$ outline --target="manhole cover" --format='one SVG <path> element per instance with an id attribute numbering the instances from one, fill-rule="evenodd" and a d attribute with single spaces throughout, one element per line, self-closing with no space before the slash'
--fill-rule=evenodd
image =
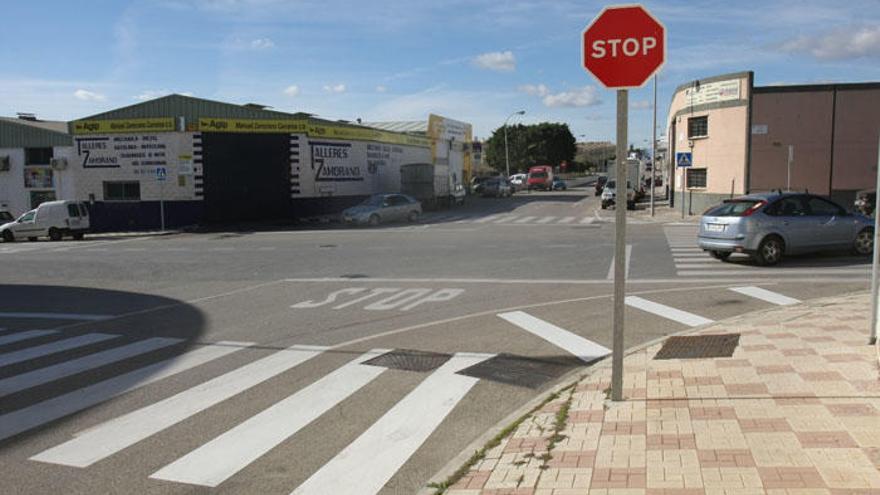
<path id="1" fill-rule="evenodd" d="M 550 381 L 560 377 L 574 367 L 583 366 L 582 362 L 573 357 L 535 358 L 506 354 L 501 354 L 458 372 L 457 373 L 473 377 L 507 384 L 535 389 Z"/>
<path id="2" fill-rule="evenodd" d="M 414 350 L 409 350 L 402 349 L 389 352 L 367 361 L 364 364 L 408 371 L 424 372 L 431 371 L 443 365 L 446 361 L 450 359 L 451 355 L 447 354 L 429 352 Z"/>
<path id="3" fill-rule="evenodd" d="M 718 334 L 714 335 L 692 336 L 679 336 L 669 337 L 654 358 L 658 360 L 667 359 L 693 359 L 727 357 L 731 357 L 738 345 L 740 334 Z"/>

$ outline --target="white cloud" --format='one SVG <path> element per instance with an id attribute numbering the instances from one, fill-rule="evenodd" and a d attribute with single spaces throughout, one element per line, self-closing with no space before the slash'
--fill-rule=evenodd
<path id="1" fill-rule="evenodd" d="M 250 48 L 256 50 L 262 50 L 274 48 L 275 46 L 274 42 L 268 38 L 259 38 L 250 41 Z"/>
<path id="2" fill-rule="evenodd" d="M 80 100 L 85 101 L 104 101 L 107 99 L 105 95 L 100 93 L 90 91 L 82 89 L 77 89 L 74 93 L 74 97 Z"/>
<path id="3" fill-rule="evenodd" d="M 478 67 L 484 69 L 502 72 L 510 72 L 515 70 L 516 66 L 516 60 L 514 54 L 510 51 L 506 51 L 502 52 L 490 52 L 479 55 L 473 59 L 473 63 Z"/>
<path id="4" fill-rule="evenodd" d="M 299 86 L 295 85 L 291 85 L 286 88 L 283 91 L 284 94 L 291 97 L 295 97 L 299 95 L 301 91 L 300 90 Z"/>
<path id="5" fill-rule="evenodd" d="M 850 26 L 831 31 L 821 35 L 804 35 L 785 42 L 780 46 L 784 52 L 807 53 L 820 60 L 835 60 L 852 59 L 866 57 L 880 57 L 880 26 Z"/>
<path id="6" fill-rule="evenodd" d="M 383 93 L 387 92 L 387 87 L 383 85 L 377 85 L 375 89 L 377 93 Z"/>
<path id="7" fill-rule="evenodd" d="M 335 85 L 325 85 L 323 89 L 329 93 L 334 93 L 339 94 L 344 93 L 347 89 L 345 84 L 337 84 Z"/>
<path id="8" fill-rule="evenodd" d="M 547 86 L 543 84 L 534 85 L 528 84 L 519 87 L 520 91 L 533 96 L 545 97 L 549 94 L 549 90 Z"/>
<path id="9" fill-rule="evenodd" d="M 551 108 L 570 107 L 584 107 L 597 105 L 601 103 L 595 87 L 590 86 L 554 93 L 544 84 L 533 85 L 528 84 L 518 87 L 519 91 L 523 92 L 532 96 L 536 96 L 541 98 L 544 105 Z"/>

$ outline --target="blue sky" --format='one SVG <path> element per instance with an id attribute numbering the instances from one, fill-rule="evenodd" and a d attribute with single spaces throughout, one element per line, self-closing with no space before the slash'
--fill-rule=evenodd
<path id="1" fill-rule="evenodd" d="M 173 92 L 239 103 L 256 102 L 284 111 L 305 111 L 329 119 L 422 120 L 431 112 L 473 123 L 478 137 L 486 137 L 514 111 L 524 109 L 526 115 L 513 121 L 528 123 L 547 121 L 568 123 L 579 140 L 611 140 L 614 135 L 614 91 L 602 89 L 580 66 L 580 32 L 606 3 L 585 1 L 401 1 L 265 0 L 3 1 L 4 28 L 0 31 L 0 116 L 32 111 L 42 118 L 70 120 Z M 668 29 L 668 60 L 659 77 L 658 122 L 663 122 L 673 89 L 684 81 L 730 72 L 754 69 L 757 85 L 828 82 L 880 81 L 880 0 L 756 2 L 724 1 L 655 1 L 643 3 Z M 645 145 L 651 134 L 651 86 L 631 91 L 630 142 Z"/>

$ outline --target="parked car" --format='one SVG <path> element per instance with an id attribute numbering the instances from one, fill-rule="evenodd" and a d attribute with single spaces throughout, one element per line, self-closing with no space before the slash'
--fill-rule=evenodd
<path id="1" fill-rule="evenodd" d="M 493 178 L 484 182 L 481 194 L 485 197 L 496 197 L 494 198 L 508 197 L 512 195 L 512 191 L 509 182 L 503 178 Z"/>
<path id="2" fill-rule="evenodd" d="M 749 195 L 725 201 L 720 205 L 711 208 L 702 214 L 698 236 L 698 246 L 717 259 L 725 260 L 733 253 L 744 253 L 750 255 L 759 265 L 774 265 L 788 254 L 835 250 L 850 250 L 863 257 L 873 252 L 873 221 L 863 215 L 851 213 L 832 201 L 816 195 L 801 193 L 769 193 Z"/>
<path id="3" fill-rule="evenodd" d="M 876 191 L 872 189 L 857 192 L 854 204 L 856 210 L 866 216 L 871 216 L 875 210 L 876 206 Z"/>
<path id="4" fill-rule="evenodd" d="M 373 226 L 388 222 L 405 221 L 414 222 L 418 220 L 422 212 L 421 203 L 411 196 L 400 194 L 374 194 L 358 205 L 344 210 L 342 214 L 342 219 L 345 223 L 361 225 L 367 224 Z"/>
<path id="5" fill-rule="evenodd" d="M 513 191 L 519 191 L 527 186 L 527 182 L 528 174 L 514 174 L 509 177 L 509 182 Z"/>
<path id="6" fill-rule="evenodd" d="M 567 186 L 565 181 L 562 179 L 558 177 L 554 177 L 552 183 L 551 188 L 552 186 L 552 190 L 567 190 Z"/>
<path id="7" fill-rule="evenodd" d="M 85 203 L 73 201 L 52 201 L 40 204 L 36 209 L 26 212 L 16 220 L 0 225 L 0 236 L 6 242 L 12 242 L 16 240 L 25 238 L 32 241 L 40 237 L 48 237 L 53 241 L 62 240 L 64 236 L 70 236 L 77 240 L 81 240 L 90 227 L 89 212 Z"/>
<path id="8" fill-rule="evenodd" d="M 11 221 L 15 220 L 14 216 L 8 211 L 4 209 L 0 209 L 0 224 L 4 224 Z"/>
<path id="9" fill-rule="evenodd" d="M 482 186 L 485 181 L 490 179 L 487 177 L 475 177 L 471 179 L 471 192 L 474 194 L 480 194 L 482 191 Z"/>
<path id="10" fill-rule="evenodd" d="M 595 196 L 600 196 L 603 191 L 608 179 L 606 176 L 599 176 L 596 181 L 595 186 Z"/>
<path id="11" fill-rule="evenodd" d="M 616 180 L 608 180 L 601 194 L 601 208 L 605 209 L 612 205 L 616 205 L 617 194 Z M 635 191 L 632 186 L 632 185 L 628 180 L 626 190 L 626 205 L 627 209 L 635 209 Z"/>

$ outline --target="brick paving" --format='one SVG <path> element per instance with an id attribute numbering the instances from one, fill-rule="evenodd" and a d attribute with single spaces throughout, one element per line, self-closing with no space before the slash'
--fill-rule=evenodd
<path id="1" fill-rule="evenodd" d="M 610 361 L 599 362 L 571 389 L 528 418 L 445 494 L 450 495 L 622 495 L 869 494 L 880 495 L 880 370 L 875 349 L 867 345 L 868 295 L 860 294 L 825 299 L 751 315 L 745 315 L 698 330 L 694 334 L 741 333 L 740 345 L 731 358 L 671 360 L 653 360 L 662 343 L 632 352 L 625 357 L 624 402 L 609 402 L 605 395 L 610 383 Z M 570 399 L 569 416 L 561 435 L 553 436 L 557 411 Z"/>

